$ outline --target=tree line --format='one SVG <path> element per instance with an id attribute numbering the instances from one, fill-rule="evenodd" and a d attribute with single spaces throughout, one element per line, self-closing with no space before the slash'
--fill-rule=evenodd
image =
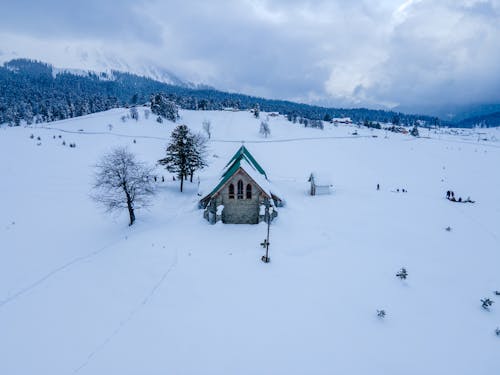
<path id="1" fill-rule="evenodd" d="M 221 110 L 225 108 L 232 108 L 240 110 L 249 110 L 257 106 L 264 112 L 278 112 L 287 116 L 294 122 L 300 119 L 328 121 L 337 117 L 349 117 L 355 122 L 361 123 L 365 121 L 389 122 L 396 117 L 401 125 L 410 125 L 419 120 L 431 125 L 439 125 L 440 121 L 435 117 L 407 114 L 390 111 L 361 108 L 350 109 L 336 108 L 328 108 L 281 100 L 267 99 L 240 94 L 224 92 L 209 88 L 193 88 L 166 84 L 149 78 L 123 72 L 74 74 L 70 72 L 55 72 L 51 65 L 33 60 L 17 59 L 5 63 L 0 69 L 0 122 L 15 126 L 25 123 L 47 122 L 80 116 L 121 106 L 140 105 L 149 102 L 152 94 L 160 93 L 181 108 L 192 110 Z"/>

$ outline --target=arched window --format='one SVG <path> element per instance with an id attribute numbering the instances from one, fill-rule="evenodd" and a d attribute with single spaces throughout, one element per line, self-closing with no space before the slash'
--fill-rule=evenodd
<path id="1" fill-rule="evenodd" d="M 246 199 L 252 199 L 252 188 L 251 184 L 247 184 L 246 189 Z"/>
<path id="2" fill-rule="evenodd" d="M 235 198 L 234 185 L 235 184 L 230 184 L 229 187 L 229 199 L 233 199 Z"/>
<path id="3" fill-rule="evenodd" d="M 237 199 L 243 199 L 243 184 L 242 180 L 239 180 L 237 183 Z"/>

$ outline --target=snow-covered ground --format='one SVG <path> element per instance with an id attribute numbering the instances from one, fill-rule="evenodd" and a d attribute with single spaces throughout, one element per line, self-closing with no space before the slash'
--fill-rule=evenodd
<path id="1" fill-rule="evenodd" d="M 376 374 L 495 374 L 500 372 L 500 339 L 494 332 L 500 325 L 500 298 L 492 293 L 500 288 L 500 139 L 499 129 L 481 130 L 487 134 L 421 131 L 421 138 L 346 125 L 327 125 L 325 130 L 305 129 L 282 118 L 270 118 L 271 138 L 265 139 L 259 135 L 259 122 L 249 112 L 181 112 L 182 122 L 201 132 L 202 120 L 211 119 L 213 130 L 209 156 L 210 167 L 200 175 L 201 187 L 216 177 L 243 140 L 287 202 L 271 228 L 270 264 L 260 262 L 266 225 L 208 225 L 197 206 L 198 183 L 188 184 L 183 194 L 165 170 L 157 169 L 167 182 L 158 184 L 158 193 L 150 210 L 137 212 L 137 224 L 128 228 L 126 213 L 108 216 L 89 197 L 95 162 L 115 145 L 127 145 L 140 158 L 151 163 L 162 157 L 174 123 L 145 120 L 141 109 L 141 121 L 121 121 L 125 108 L 84 117 L 31 127 L 0 128 L 0 375 L 48 374 Z M 335 184 L 333 195 L 308 197 L 307 179 L 311 171 Z M 443 199 L 448 188 L 458 196 L 476 199 L 476 204 L 456 204 Z M 489 312 L 481 308 L 480 298 L 490 298 L 495 302 Z M 394 276 L 401 267 L 406 267 L 410 276 L 403 282 Z M 377 309 L 385 309 L 387 315 L 383 320 L 376 316 Z"/>

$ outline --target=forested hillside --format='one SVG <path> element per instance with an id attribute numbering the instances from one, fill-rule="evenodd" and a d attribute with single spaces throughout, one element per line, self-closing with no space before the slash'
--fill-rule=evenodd
<path id="1" fill-rule="evenodd" d="M 24 59 L 17 59 L 6 63 L 0 69 L 0 122 L 15 126 L 24 121 L 29 124 L 36 122 L 47 122 L 80 116 L 121 106 L 147 103 L 153 93 L 162 92 L 183 109 L 200 110 L 217 110 L 229 107 L 243 110 L 253 108 L 258 105 L 260 109 L 269 112 L 278 112 L 292 116 L 315 120 L 327 120 L 337 117 L 350 117 L 354 122 L 375 121 L 396 123 L 402 125 L 411 125 L 419 121 L 428 125 L 440 124 L 436 117 L 412 115 L 388 111 L 361 108 L 351 109 L 327 108 L 279 100 L 267 99 L 209 89 L 196 89 L 166 84 L 149 78 L 116 71 L 109 73 L 94 73 L 76 74 L 69 71 L 56 71 L 50 64 Z"/>

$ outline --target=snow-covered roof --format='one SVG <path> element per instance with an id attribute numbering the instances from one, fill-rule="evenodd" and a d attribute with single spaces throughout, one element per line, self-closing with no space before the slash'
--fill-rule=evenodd
<path id="1" fill-rule="evenodd" d="M 241 170 L 249 176 L 262 190 L 269 198 L 273 197 L 279 199 L 277 195 L 273 193 L 273 189 L 264 170 L 246 148 L 245 146 L 241 146 L 225 167 L 217 184 L 201 201 L 205 201 L 220 190 L 230 179 L 234 175 Z"/>

